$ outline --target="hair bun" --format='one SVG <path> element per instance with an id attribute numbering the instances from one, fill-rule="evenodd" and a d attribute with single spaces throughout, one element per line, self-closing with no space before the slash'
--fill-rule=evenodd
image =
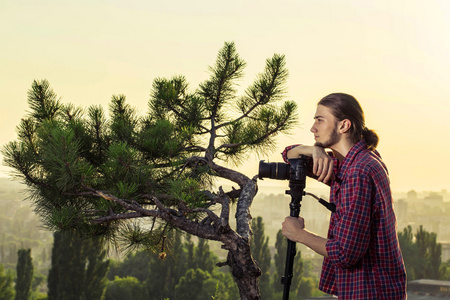
<path id="1" fill-rule="evenodd" d="M 368 149 L 373 150 L 377 147 L 379 140 L 379 138 L 377 134 L 374 130 L 368 129 L 368 128 L 364 126 L 362 134 L 362 136 L 366 143 L 368 147 Z"/>

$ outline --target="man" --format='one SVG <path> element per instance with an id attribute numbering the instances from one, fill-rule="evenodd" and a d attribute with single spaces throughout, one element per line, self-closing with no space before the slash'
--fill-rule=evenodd
<path id="1" fill-rule="evenodd" d="M 311 130 L 316 142 L 313 146 L 298 145 L 287 147 L 283 154 L 284 158 L 296 158 L 300 155 L 310 156 L 313 161 L 312 172 L 318 180 L 331 185 L 330 201 L 336 205 L 336 212 L 331 214 L 328 237 L 324 238 L 306 230 L 303 218 L 287 217 L 282 226 L 282 233 L 290 240 L 304 244 L 324 257 L 319 288 L 326 293 L 337 295 L 339 299 L 406 299 L 406 274 L 396 232 L 396 219 L 394 213 L 387 169 L 378 153 L 375 149 L 378 143 L 378 137 L 375 132 L 365 126 L 364 116 L 361 106 L 354 97 L 340 92 L 326 96 L 319 101 Z M 325 148 L 332 149 L 330 155 L 325 152 Z"/>

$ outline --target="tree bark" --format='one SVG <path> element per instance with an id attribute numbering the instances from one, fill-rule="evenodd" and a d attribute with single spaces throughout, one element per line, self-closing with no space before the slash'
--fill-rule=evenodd
<path id="1" fill-rule="evenodd" d="M 221 247 L 229 251 L 227 258 L 226 265 L 230 266 L 232 274 L 238 287 L 240 294 L 241 300 L 257 300 L 261 299 L 260 294 L 258 278 L 261 274 L 261 271 L 253 259 L 251 254 L 250 243 L 245 239 L 241 237 L 234 231 L 230 231 L 230 232 L 221 236 L 221 241 L 225 244 Z"/>

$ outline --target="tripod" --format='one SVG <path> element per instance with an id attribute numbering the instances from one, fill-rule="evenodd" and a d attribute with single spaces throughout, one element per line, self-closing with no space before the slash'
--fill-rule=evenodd
<path id="1" fill-rule="evenodd" d="M 289 189 L 285 193 L 291 195 L 290 210 L 290 216 L 298 218 L 299 217 L 302 198 L 303 195 L 310 195 L 332 212 L 336 211 L 336 205 L 328 202 L 310 193 L 304 192 L 307 171 L 308 157 L 304 156 L 299 156 L 301 158 L 289 159 L 289 164 L 281 163 L 265 163 L 264 161 L 260 161 L 258 179 L 268 178 L 272 179 L 285 180 L 289 179 Z M 288 239 L 285 269 L 285 273 L 280 282 L 284 285 L 283 300 L 287 300 L 289 297 L 289 292 L 293 274 L 293 264 L 296 253 L 296 243 Z"/>
<path id="2" fill-rule="evenodd" d="M 289 188 L 291 189 L 285 192 L 291 196 L 290 209 L 290 217 L 299 217 L 302 197 L 304 193 L 303 191 L 305 187 L 306 175 L 306 159 L 301 157 L 297 159 L 289 159 L 290 167 L 290 171 Z M 293 266 L 294 260 L 296 253 L 296 243 L 288 239 L 287 242 L 287 251 L 285 269 L 285 273 L 280 282 L 284 285 L 283 296 L 283 300 L 289 299 L 289 293 L 293 275 Z"/>

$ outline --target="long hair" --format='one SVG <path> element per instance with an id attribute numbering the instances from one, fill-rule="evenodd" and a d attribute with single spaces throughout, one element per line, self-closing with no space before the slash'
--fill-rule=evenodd
<path id="1" fill-rule="evenodd" d="M 347 119 L 351 121 L 351 126 L 349 130 L 351 138 L 354 143 L 365 140 L 369 150 L 374 150 L 377 146 L 379 141 L 379 137 L 373 130 L 369 129 L 365 126 L 365 120 L 364 113 L 358 101 L 353 96 L 343 93 L 333 93 L 319 100 L 318 105 L 322 105 L 329 108 L 336 119 L 340 121 Z"/>

